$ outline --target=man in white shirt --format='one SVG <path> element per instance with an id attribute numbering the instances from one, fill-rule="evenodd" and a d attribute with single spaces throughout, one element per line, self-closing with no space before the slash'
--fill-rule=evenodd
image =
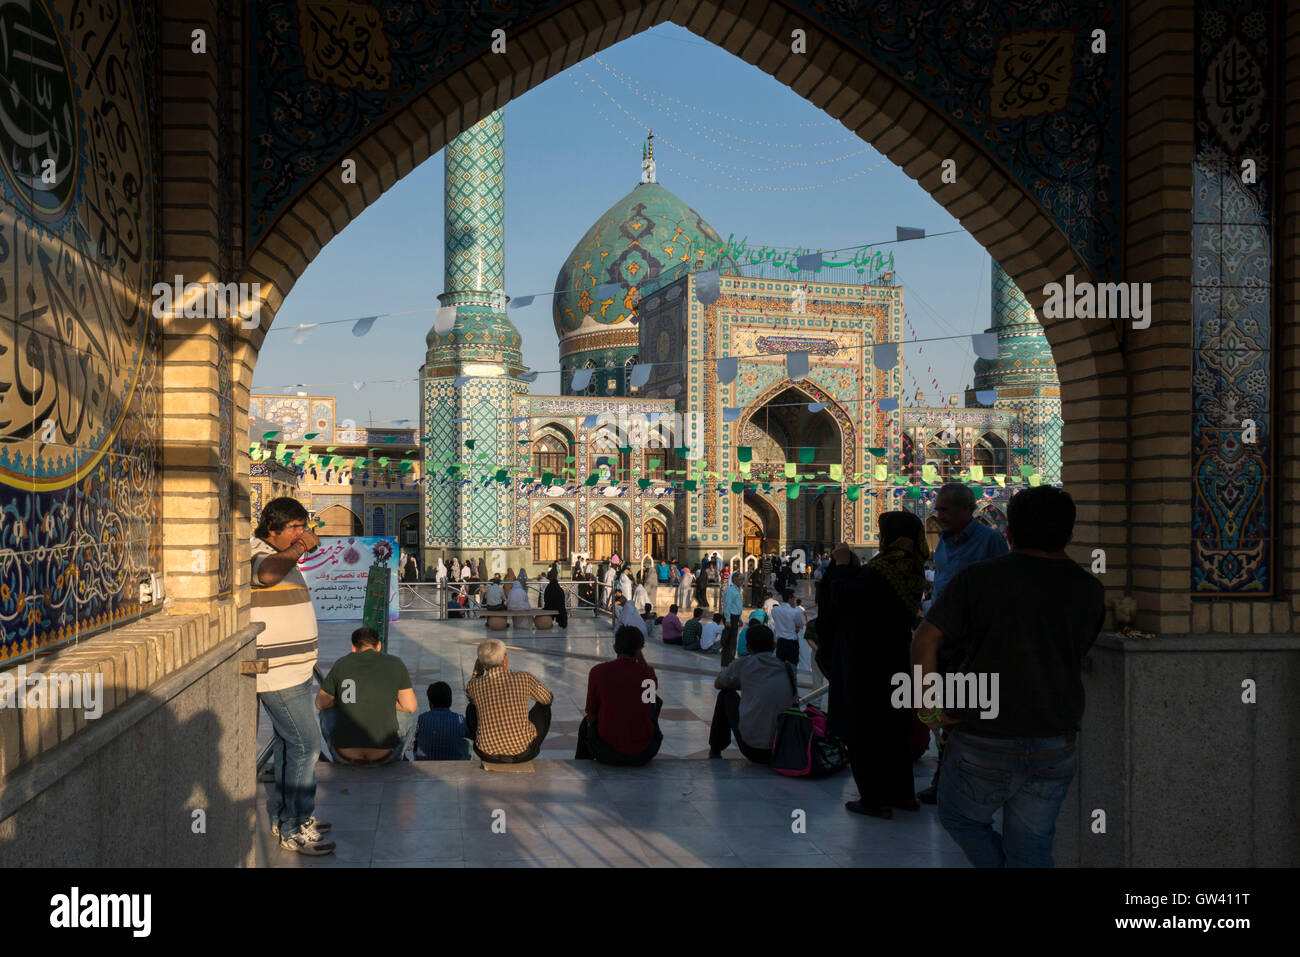
<path id="1" fill-rule="evenodd" d="M 749 654 L 736 659 L 715 678 L 715 686 L 720 692 L 716 699 L 709 735 L 709 758 L 720 758 L 733 739 L 741 753 L 753 763 L 769 764 L 778 715 L 797 701 L 797 689 L 794 676 L 787 664 L 778 660 L 772 652 L 774 640 L 770 628 L 761 624 L 751 624 L 748 631 Z"/>
<path id="2" fill-rule="evenodd" d="M 499 575 L 496 575 L 486 587 L 483 602 L 486 610 L 505 610 L 507 602 L 505 592 Z"/>
<path id="3" fill-rule="evenodd" d="M 799 642 L 804 626 L 803 612 L 794 604 L 794 590 L 788 589 L 783 592 L 783 602 L 774 606 L 769 614 L 771 624 L 776 640 L 775 654 L 780 659 L 788 662 L 797 668 L 799 663 Z"/>
<path id="4" fill-rule="evenodd" d="M 713 654 L 721 653 L 722 647 L 722 637 L 724 630 L 723 618 L 722 613 L 714 614 L 712 621 L 703 624 L 700 642 L 700 650 Z"/>
<path id="5" fill-rule="evenodd" d="M 763 610 L 768 616 L 770 618 L 774 607 L 779 603 L 769 588 L 766 600 L 764 601 L 762 606 Z"/>

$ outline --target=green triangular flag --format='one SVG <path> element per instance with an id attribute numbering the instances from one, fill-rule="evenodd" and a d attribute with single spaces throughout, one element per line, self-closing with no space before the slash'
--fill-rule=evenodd
<path id="1" fill-rule="evenodd" d="M 803 464 L 808 464 L 813 462 L 814 456 L 816 451 L 814 447 L 800 447 L 798 451 L 798 461 Z"/>
<path id="2" fill-rule="evenodd" d="M 693 492 L 697 490 L 697 480 L 688 480 L 684 482 L 685 490 Z"/>
<path id="3" fill-rule="evenodd" d="M 791 499 L 798 498 L 801 487 L 799 483 L 787 483 L 786 490 L 787 497 Z"/>
<path id="4" fill-rule="evenodd" d="M 632 451 L 632 446 L 621 446 L 618 450 L 621 454 L 626 455 L 630 455 Z"/>
<path id="5" fill-rule="evenodd" d="M 648 465 L 648 469 L 653 470 L 657 468 L 661 463 L 661 459 L 651 459 Z"/>
<path id="6" fill-rule="evenodd" d="M 744 446 L 738 446 L 737 451 L 738 461 L 747 463 L 752 461 L 752 447 Z"/>
<path id="7" fill-rule="evenodd" d="M 599 482 L 599 473 L 591 473 L 587 478 L 583 485 L 589 487 L 594 486 Z"/>
<path id="8" fill-rule="evenodd" d="M 544 472 L 541 478 L 541 484 L 545 486 L 550 486 L 554 478 L 554 474 L 550 472 Z"/>
<path id="9" fill-rule="evenodd" d="M 923 491 L 920 486 L 912 485 L 914 486 L 909 486 L 906 492 L 906 496 L 911 499 L 918 499 L 922 497 Z"/>
<path id="10" fill-rule="evenodd" d="M 466 448 L 470 450 L 474 450 L 476 441 L 475 439 L 466 439 L 465 444 Z"/>
<path id="11" fill-rule="evenodd" d="M 1019 470 L 1021 475 L 1027 477 L 1035 473 L 1032 465 L 1020 465 Z"/>
<path id="12" fill-rule="evenodd" d="M 638 485 L 641 489 L 647 488 L 651 483 L 651 479 L 640 478 L 636 480 Z"/>
<path id="13" fill-rule="evenodd" d="M 566 456 L 564 460 L 566 464 L 572 464 L 575 460 L 575 456 Z"/>
<path id="14" fill-rule="evenodd" d="M 689 447 L 678 447 L 674 449 L 676 453 L 680 458 L 686 459 L 689 453 Z"/>
<path id="15" fill-rule="evenodd" d="M 860 496 L 861 487 L 857 485 L 847 486 L 846 494 L 849 501 L 857 501 Z"/>
<path id="16" fill-rule="evenodd" d="M 731 482 L 731 491 L 734 493 L 742 493 L 745 488 L 745 483 L 741 482 Z"/>
<path id="17" fill-rule="evenodd" d="M 503 483 L 508 481 L 509 477 L 506 469 L 499 469 L 494 476 L 495 481 Z"/>

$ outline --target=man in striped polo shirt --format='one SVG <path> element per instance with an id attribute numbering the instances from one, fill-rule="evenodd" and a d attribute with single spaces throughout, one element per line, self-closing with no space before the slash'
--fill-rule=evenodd
<path id="1" fill-rule="evenodd" d="M 317 623 L 308 587 L 297 565 L 300 558 L 320 545 L 317 535 L 307 529 L 308 513 L 300 502 L 283 496 L 265 504 L 252 543 L 251 620 L 267 626 L 257 638 L 258 657 L 268 661 L 268 672 L 257 676 L 257 693 L 272 722 L 275 785 L 268 802 L 269 820 L 282 848 L 314 856 L 332 854 L 335 845 L 320 835 L 331 826 L 314 819 L 315 767 L 320 751 L 320 738 L 312 691 L 313 670 L 317 660 Z"/>

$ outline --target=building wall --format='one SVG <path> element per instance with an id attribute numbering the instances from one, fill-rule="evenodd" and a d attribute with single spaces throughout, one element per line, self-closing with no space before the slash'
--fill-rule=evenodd
<path id="1" fill-rule="evenodd" d="M 153 610 L 139 603 L 138 582 L 151 571 L 162 572 L 162 344 L 160 324 L 150 313 L 152 286 L 159 271 L 159 114 L 154 3 L 143 0 L 114 7 L 60 1 L 8 6 L 0 16 L 11 39 L 0 51 L 6 90 L 0 134 L 0 349 L 7 362 L 0 412 L 0 661 L 80 637 Z M 54 184 L 43 182 L 45 160 L 53 160 Z M 221 586 L 229 586 L 229 567 L 223 564 Z"/>

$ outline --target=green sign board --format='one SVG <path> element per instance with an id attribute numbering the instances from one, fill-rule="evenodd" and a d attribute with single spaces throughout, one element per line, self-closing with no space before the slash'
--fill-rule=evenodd
<path id="1" fill-rule="evenodd" d="M 380 650 L 386 653 L 388 636 L 389 586 L 391 569 L 384 565 L 374 565 L 369 570 L 363 611 L 362 624 L 374 629 L 380 637 Z"/>

